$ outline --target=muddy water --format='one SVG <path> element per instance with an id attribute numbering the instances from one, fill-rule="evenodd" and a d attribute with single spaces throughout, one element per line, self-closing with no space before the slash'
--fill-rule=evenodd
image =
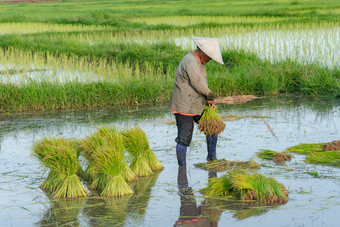
<path id="1" fill-rule="evenodd" d="M 198 191 L 205 186 L 212 173 L 196 168 L 193 164 L 205 161 L 206 153 L 205 137 L 196 128 L 193 137 L 193 141 L 188 151 L 187 170 L 178 172 L 174 140 L 177 132 L 174 124 L 163 124 L 173 118 L 166 107 L 139 107 L 101 111 L 48 113 L 39 115 L 0 116 L 0 221 L 2 226 L 53 226 L 67 224 L 74 226 L 172 226 L 176 223 L 188 221 L 197 226 L 206 226 L 213 222 L 221 226 L 338 226 L 340 207 L 340 169 L 331 167 L 307 164 L 303 162 L 305 156 L 295 155 L 291 162 L 283 165 L 276 165 L 270 161 L 256 159 L 256 152 L 263 148 L 278 151 L 300 143 L 308 143 L 327 142 L 340 139 L 340 102 L 280 97 L 255 100 L 241 105 L 219 104 L 220 113 L 226 115 L 243 115 L 248 117 L 233 121 L 226 122 L 226 129 L 219 138 L 218 147 L 218 157 L 230 160 L 247 160 L 254 159 L 263 165 L 258 171 L 268 176 L 272 176 L 287 187 L 290 193 L 288 203 L 278 206 L 264 206 L 254 203 L 225 200 L 204 199 Z M 70 138 L 83 138 L 95 130 L 96 126 L 106 124 L 122 128 L 139 125 L 146 133 L 151 147 L 165 168 L 150 178 L 145 178 L 131 185 L 137 193 L 120 199 L 110 199 L 100 198 L 95 192 L 86 198 L 74 200 L 54 200 L 38 188 L 43 180 L 43 170 L 36 159 L 31 156 L 31 147 L 33 142 L 45 136 L 52 136 Z M 193 190 L 180 193 L 177 183 L 179 172 L 179 184 L 185 184 Z M 318 177 L 313 176 L 310 172 L 317 172 Z"/>

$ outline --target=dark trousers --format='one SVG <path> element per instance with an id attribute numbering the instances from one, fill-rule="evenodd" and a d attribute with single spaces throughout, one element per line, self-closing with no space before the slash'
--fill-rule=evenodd
<path id="1" fill-rule="evenodd" d="M 197 124 L 201 117 L 201 115 L 193 116 L 188 116 L 179 114 L 175 114 L 177 128 L 178 130 L 178 134 L 176 140 L 175 138 L 176 143 L 180 144 L 184 146 L 189 146 L 191 142 L 193 133 L 194 126 L 194 122 Z"/>

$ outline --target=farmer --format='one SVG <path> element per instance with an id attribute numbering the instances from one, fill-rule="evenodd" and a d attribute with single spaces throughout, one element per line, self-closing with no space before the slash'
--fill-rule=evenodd
<path id="1" fill-rule="evenodd" d="M 177 144 L 176 147 L 176 153 L 179 166 L 186 166 L 186 156 L 187 148 L 191 143 L 194 125 L 195 121 L 197 124 L 202 115 L 206 103 L 211 108 L 215 108 L 214 102 L 215 94 L 208 88 L 205 64 L 212 59 L 220 64 L 224 64 L 221 54 L 217 38 L 193 37 L 192 38 L 196 45 L 197 49 L 188 53 L 181 61 L 177 69 L 175 79 L 175 83 L 170 102 L 170 109 L 175 115 L 178 132 L 177 138 L 175 140 Z M 218 135 L 206 136 L 208 153 L 207 157 L 207 161 L 211 161 L 216 159 L 216 147 Z"/>

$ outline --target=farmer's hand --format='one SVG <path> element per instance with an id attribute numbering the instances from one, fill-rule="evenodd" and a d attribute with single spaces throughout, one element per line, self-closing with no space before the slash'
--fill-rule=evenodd
<path id="1" fill-rule="evenodd" d="M 215 109 L 216 107 L 214 103 L 214 101 L 208 100 L 206 102 L 209 107 Z"/>

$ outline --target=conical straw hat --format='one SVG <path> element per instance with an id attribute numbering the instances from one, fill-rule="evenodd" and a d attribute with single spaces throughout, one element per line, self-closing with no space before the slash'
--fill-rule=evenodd
<path id="1" fill-rule="evenodd" d="M 216 38 L 198 37 L 192 36 L 192 38 L 196 45 L 207 55 L 212 59 L 217 62 L 221 64 L 224 64 L 221 53 L 218 41 Z"/>

